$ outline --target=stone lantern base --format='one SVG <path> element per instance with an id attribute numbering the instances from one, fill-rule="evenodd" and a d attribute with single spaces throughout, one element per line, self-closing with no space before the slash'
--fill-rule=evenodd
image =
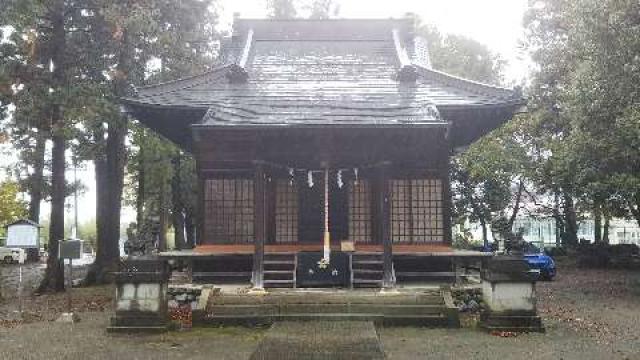
<path id="1" fill-rule="evenodd" d="M 544 328 L 541 319 L 537 314 L 535 285 L 536 273 L 531 272 L 527 263 L 521 256 L 497 256 L 487 261 L 482 273 L 483 299 L 487 306 L 487 310 L 480 316 L 480 327 L 490 331 L 540 332 L 544 332 Z"/>
<path id="2" fill-rule="evenodd" d="M 167 300 L 168 272 L 166 261 L 155 258 L 128 259 L 121 264 L 120 270 L 116 275 L 116 304 L 115 315 L 111 320 L 111 325 L 106 329 L 110 332 L 163 332 L 168 330 Z"/>

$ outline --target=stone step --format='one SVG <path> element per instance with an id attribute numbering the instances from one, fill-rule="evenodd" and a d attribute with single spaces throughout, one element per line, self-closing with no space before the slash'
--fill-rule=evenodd
<path id="1" fill-rule="evenodd" d="M 357 253 L 352 255 L 352 259 L 372 259 L 381 260 L 383 257 L 383 255 L 379 253 Z"/>
<path id="2" fill-rule="evenodd" d="M 354 286 L 361 285 L 370 285 L 380 287 L 382 286 L 382 280 L 380 279 L 370 279 L 358 278 L 354 278 L 353 280 L 353 284 Z"/>
<path id="3" fill-rule="evenodd" d="M 263 281 L 265 285 L 268 284 L 293 284 L 294 280 L 292 279 L 264 279 Z"/>
<path id="4" fill-rule="evenodd" d="M 108 326 L 106 329 L 108 333 L 115 333 L 138 334 L 145 333 L 148 334 L 153 334 L 164 333 L 169 330 L 167 326 Z"/>
<path id="5" fill-rule="evenodd" d="M 354 283 L 358 281 L 359 280 L 374 280 L 380 282 L 382 281 L 382 275 L 377 273 L 358 273 L 353 276 Z"/>
<path id="6" fill-rule="evenodd" d="M 243 279 L 251 277 L 251 272 L 219 272 L 194 272 L 192 276 L 195 279 Z"/>
<path id="7" fill-rule="evenodd" d="M 440 305 L 444 302 L 442 295 L 438 292 L 410 293 L 401 293 L 390 295 L 382 295 L 376 290 L 357 290 L 340 293 L 336 293 L 312 291 L 307 291 L 302 289 L 294 291 L 279 293 L 275 291 L 270 291 L 265 295 L 258 296 L 241 294 L 222 294 L 210 296 L 209 301 L 210 306 L 220 304 L 224 305 L 229 304 L 247 305 L 256 304 L 370 304 L 420 305 Z"/>
<path id="8" fill-rule="evenodd" d="M 293 260 L 264 260 L 264 265 L 295 265 L 295 261 Z"/>
<path id="9" fill-rule="evenodd" d="M 289 274 L 293 275 L 293 270 L 265 270 L 264 273 L 265 275 L 270 274 Z"/>
<path id="10" fill-rule="evenodd" d="M 339 314 L 367 314 L 371 313 L 380 314 L 387 316 L 418 316 L 429 315 L 446 316 L 448 312 L 446 307 L 439 305 L 383 305 L 361 304 L 295 304 L 273 305 L 268 304 L 266 305 L 216 305 L 209 308 L 209 312 L 213 315 L 276 315 L 299 314 L 323 314 L 328 313 Z"/>
<path id="11" fill-rule="evenodd" d="M 505 331 L 528 332 L 539 332 L 544 331 L 542 320 L 538 315 L 498 315 L 485 313 L 481 317 L 480 327 L 490 331 Z"/>
<path id="12" fill-rule="evenodd" d="M 264 258 L 267 259 L 291 259 L 295 258 L 295 254 L 289 253 L 266 253 L 268 254 L 264 254 Z"/>
<path id="13" fill-rule="evenodd" d="M 352 263 L 354 267 L 357 265 L 383 265 L 383 261 L 381 260 L 358 260 L 354 259 L 352 262 Z"/>
<path id="14" fill-rule="evenodd" d="M 383 274 L 383 270 L 373 269 L 355 269 L 355 268 L 352 270 L 354 274 L 377 274 L 381 275 Z"/>
<path id="15" fill-rule="evenodd" d="M 203 321 L 203 325 L 242 325 L 247 326 L 268 325 L 278 321 L 372 321 L 387 326 L 414 326 L 437 327 L 453 327 L 460 326 L 452 322 L 445 316 L 432 315 L 410 316 L 387 316 L 379 314 L 368 313 L 364 314 L 344 314 L 340 313 L 334 314 L 330 313 L 316 314 L 295 314 L 280 315 L 210 315 L 205 317 L 197 322 Z"/>

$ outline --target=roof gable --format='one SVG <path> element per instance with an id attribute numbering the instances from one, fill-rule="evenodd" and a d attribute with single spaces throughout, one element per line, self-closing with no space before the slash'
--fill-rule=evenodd
<path id="1" fill-rule="evenodd" d="M 138 96 L 124 100 L 139 118 L 149 116 L 140 114 L 139 110 L 153 108 L 196 109 L 197 119 L 179 120 L 189 126 L 195 123 L 204 126 L 294 126 L 316 125 L 407 126 L 431 125 L 436 122 L 446 123 L 452 121 L 448 109 L 477 111 L 482 108 L 510 108 L 512 112 L 524 103 L 520 94 L 513 90 L 482 84 L 453 76 L 431 69 L 427 45 L 423 40 L 414 36 L 411 20 L 268 20 L 236 19 L 231 40 L 223 49 L 223 65 L 203 75 L 140 89 Z"/>

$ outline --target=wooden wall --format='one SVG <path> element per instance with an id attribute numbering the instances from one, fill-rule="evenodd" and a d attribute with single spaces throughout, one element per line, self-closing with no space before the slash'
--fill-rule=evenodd
<path id="1" fill-rule="evenodd" d="M 329 164 L 330 169 L 360 169 L 360 179 L 356 185 L 352 170 L 344 173 L 344 190 L 336 188 L 334 170 L 331 175 L 330 223 L 334 242 L 349 240 L 361 243 L 380 243 L 379 222 L 383 221 L 377 209 L 380 185 L 376 178 L 376 167 L 384 162 L 389 183 L 391 206 L 388 221 L 393 242 L 405 244 L 451 242 L 450 225 L 451 201 L 449 193 L 448 160 L 450 149 L 446 133 L 438 129 L 409 129 L 402 131 L 391 129 L 344 129 L 340 131 L 321 129 L 288 129 L 284 131 L 252 131 L 248 130 L 203 132 L 197 137 L 196 156 L 202 186 L 204 218 L 201 225 L 203 237 L 198 242 L 202 244 L 250 243 L 253 213 L 246 206 L 253 201 L 251 181 L 256 163 L 265 164 L 267 176 L 266 192 L 267 244 L 281 244 L 310 241 L 321 242 L 322 199 L 319 195 L 323 186 L 320 175 L 316 177 L 316 189 L 307 189 L 298 172 L 294 185 L 286 167 L 295 167 L 299 172 L 305 169 L 320 170 L 322 164 Z M 231 210 L 229 204 L 240 204 L 241 209 Z"/>

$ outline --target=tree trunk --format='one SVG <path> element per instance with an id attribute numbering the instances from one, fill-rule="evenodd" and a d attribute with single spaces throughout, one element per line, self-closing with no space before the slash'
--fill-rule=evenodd
<path id="1" fill-rule="evenodd" d="M 176 249 L 180 250 L 187 249 L 186 241 L 185 236 L 185 219 L 183 213 L 178 209 L 174 207 L 172 213 L 172 225 L 174 228 L 174 235 L 175 245 Z"/>
<path id="2" fill-rule="evenodd" d="M 49 235 L 47 267 L 44 277 L 37 291 L 39 293 L 50 291 L 64 291 L 64 274 L 63 263 L 59 258 L 59 242 L 64 239 L 65 170 L 65 159 L 66 141 L 62 129 L 62 119 L 59 118 L 60 108 L 53 112 L 57 113 L 58 118 L 56 128 L 53 132 L 52 167 L 51 209 Z"/>
<path id="3" fill-rule="evenodd" d="M 173 159 L 173 168 L 174 166 L 173 177 L 171 182 L 172 202 L 172 223 L 174 230 L 175 247 L 180 250 L 186 248 L 185 237 L 185 228 L 184 207 L 182 199 L 181 188 L 183 185 L 181 182 L 181 156 L 179 151 Z"/>
<path id="4" fill-rule="evenodd" d="M 524 181 L 521 179 L 519 182 L 518 190 L 513 210 L 508 222 L 509 229 L 512 229 L 517 216 L 520 209 L 521 200 L 523 191 L 524 191 Z"/>
<path id="5" fill-rule="evenodd" d="M 46 143 L 47 137 L 43 129 L 38 129 L 36 136 L 36 145 L 34 151 L 35 152 L 34 171 L 31 178 L 29 193 L 30 197 L 29 208 L 29 219 L 37 223 L 40 223 L 40 207 L 43 193 L 42 191 L 44 184 L 44 175 L 43 177 L 45 158 Z"/>
<path id="6" fill-rule="evenodd" d="M 109 207 L 106 209 L 108 222 L 105 231 L 107 235 L 107 243 L 104 248 L 103 266 L 106 265 L 105 271 L 116 268 L 119 258 L 120 221 L 122 204 L 121 201 L 123 193 L 124 179 L 124 171 L 126 160 L 126 155 L 125 140 L 127 132 L 127 121 L 126 116 L 111 122 L 108 127 L 108 134 L 106 146 L 106 167 L 109 191 L 107 194 L 108 199 L 107 203 Z"/>
<path id="7" fill-rule="evenodd" d="M 555 241 L 556 247 L 560 247 L 562 243 L 561 242 L 561 235 L 564 231 L 560 218 L 560 211 L 559 196 L 558 191 L 554 191 L 554 195 L 553 214 L 555 229 Z"/>
<path id="8" fill-rule="evenodd" d="M 602 217 L 601 210 L 599 202 L 596 201 L 594 205 L 593 216 L 594 214 L 594 241 L 597 245 L 598 244 L 602 242 Z"/>
<path id="9" fill-rule="evenodd" d="M 108 199 L 109 185 L 107 175 L 107 162 L 103 151 L 99 151 L 94 160 L 94 167 L 96 186 L 96 258 L 93 264 L 89 268 L 84 283 L 88 285 L 102 282 L 102 259 L 105 257 L 104 253 L 108 251 L 105 247 L 108 242 L 108 234 L 107 230 L 108 216 Z M 104 142 L 105 132 L 101 122 L 93 129 L 93 135 L 96 148 L 100 149 L 105 146 Z"/>
<path id="10" fill-rule="evenodd" d="M 140 146 L 138 157 L 138 186 L 136 190 L 136 210 L 137 232 L 139 238 L 142 233 L 144 217 L 145 190 L 145 148 L 144 141 L 141 141 Z M 144 137 L 144 129 L 141 129 L 142 137 Z"/>
<path id="11" fill-rule="evenodd" d="M 124 142 L 127 130 L 126 120 L 122 120 L 124 125 L 114 120 L 108 127 L 105 156 L 98 157 L 95 161 L 97 203 L 96 212 L 97 238 L 97 247 L 96 258 L 89 270 L 85 279 L 87 284 L 102 283 L 108 283 L 113 281 L 113 272 L 117 271 L 119 256 L 121 201 L 123 191 L 125 155 Z"/>
<path id="12" fill-rule="evenodd" d="M 577 234 L 578 230 L 577 217 L 575 210 L 575 207 L 573 199 L 571 195 L 565 192 L 563 194 L 564 232 L 564 236 L 563 240 L 565 245 L 574 246 L 578 244 L 578 238 Z"/>
<path id="13" fill-rule="evenodd" d="M 64 121 L 62 107 L 57 100 L 51 106 L 51 131 L 53 144 L 52 153 L 52 184 L 51 207 L 49 237 L 47 266 L 44 277 L 37 290 L 38 293 L 49 291 L 64 291 L 64 276 L 63 263 L 58 257 L 58 244 L 64 237 L 65 169 L 65 157 L 66 143 L 64 131 Z M 52 87 L 57 93 L 61 93 L 65 84 L 66 73 L 65 52 L 66 42 L 65 35 L 65 0 L 55 0 L 51 5 L 48 12 L 48 18 L 51 22 L 51 38 L 50 43 L 52 51 L 51 60 L 54 66 L 52 77 Z"/>
<path id="14" fill-rule="evenodd" d="M 191 210 L 187 209 L 185 213 L 185 221 L 186 243 L 186 248 L 191 249 L 195 247 L 195 221 L 193 212 Z"/>
<path id="15" fill-rule="evenodd" d="M 609 232 L 610 220 L 610 216 L 607 214 L 606 213 L 604 217 L 605 219 L 603 233 L 603 239 L 602 239 L 605 244 L 609 244 Z"/>
<path id="16" fill-rule="evenodd" d="M 482 231 L 482 237 L 484 246 L 486 249 L 489 245 L 488 238 L 488 231 L 486 222 L 484 219 L 480 218 L 479 220 L 481 225 Z"/>
<path id="17" fill-rule="evenodd" d="M 168 219 L 167 212 L 167 207 L 165 203 L 165 198 L 166 196 L 163 188 L 160 193 L 159 206 L 159 226 L 158 247 L 158 251 L 167 251 L 167 217 Z"/>
<path id="18" fill-rule="evenodd" d="M 113 281 L 112 273 L 117 270 L 119 259 L 120 219 L 121 215 L 121 204 L 124 182 L 124 170 L 126 159 L 125 139 L 128 127 L 128 120 L 125 115 L 110 121 L 108 125 L 103 164 L 100 164 L 101 179 L 96 181 L 103 181 L 102 192 L 98 197 L 101 216 L 97 218 L 101 223 L 98 234 L 98 250 L 94 263 L 91 267 L 86 278 L 86 283 L 107 283 Z M 117 75 L 114 79 L 114 93 L 116 97 L 125 97 L 128 86 L 128 76 L 131 68 L 132 54 L 133 50 L 126 31 L 124 30 L 118 52 Z"/>
<path id="19" fill-rule="evenodd" d="M 629 201 L 629 208 L 631 213 L 637 222 L 639 227 L 640 225 L 640 198 L 639 200 L 633 201 Z"/>

